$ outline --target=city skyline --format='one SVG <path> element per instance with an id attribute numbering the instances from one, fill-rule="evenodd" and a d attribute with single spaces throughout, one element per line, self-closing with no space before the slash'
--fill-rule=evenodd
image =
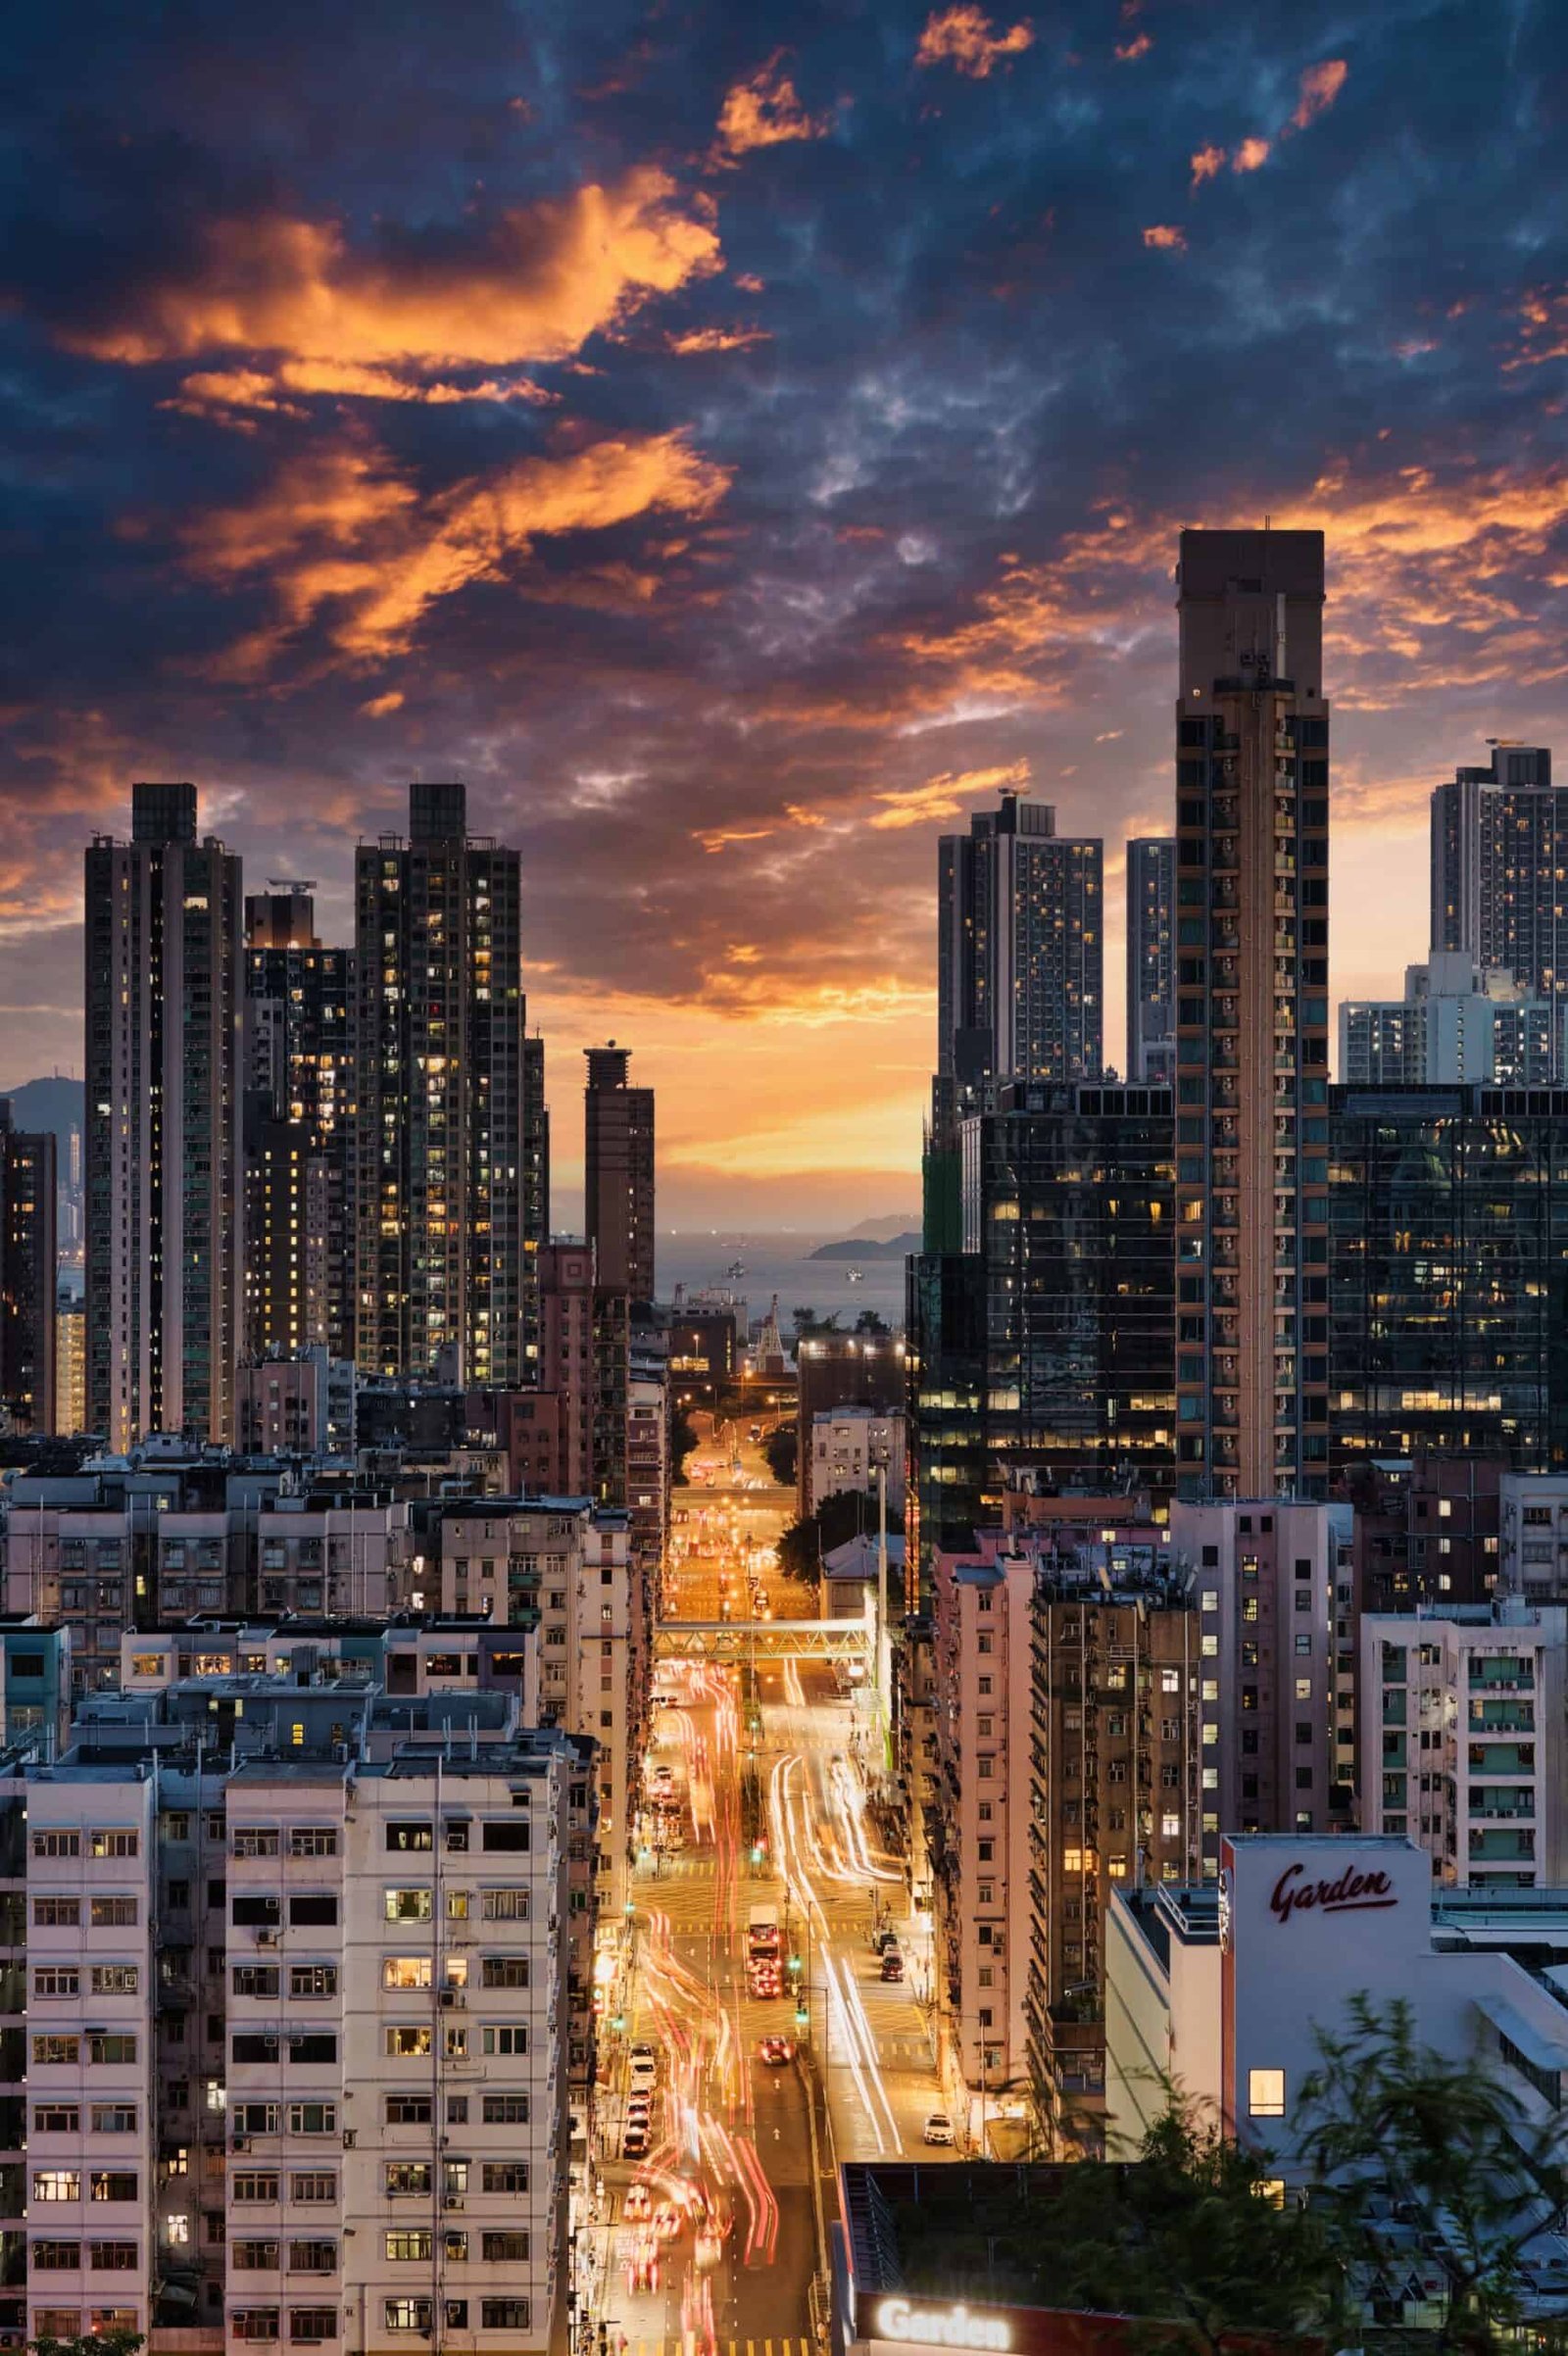
<path id="1" fill-rule="evenodd" d="M 439 71 L 368 12 L 347 42 L 259 14 L 225 25 L 226 65 L 199 32 L 150 45 L 36 34 L 24 57 L 29 185 L 61 188 L 46 227 L 17 199 L 8 289 L 19 446 L 33 453 L 19 511 L 38 547 L 10 621 L 8 849 L 0 925 L 7 1086 L 79 1059 L 78 846 L 143 777 L 190 777 L 248 878 L 316 873 L 321 939 L 349 940 L 352 842 L 396 825 L 408 777 L 466 776 L 482 823 L 522 853 L 527 993 L 568 1100 L 582 1044 L 621 1037 L 660 1095 L 662 1218 L 831 1225 L 905 1206 L 931 1056 L 930 846 L 1018 785 L 1106 842 L 1106 1042 L 1121 1042 L 1123 840 L 1170 829 L 1171 564 L 1180 525 L 1274 523 L 1326 532 L 1336 726 L 1334 998 L 1391 996 L 1426 943 L 1427 797 L 1496 736 L 1560 745 L 1563 483 L 1553 448 L 1559 304 L 1544 260 L 1556 223 L 1543 11 L 1361 9 L 1324 29 L 1280 7 L 1200 27 L 1155 4 L 1063 22 L 1008 10 L 708 13 L 678 32 L 614 10 L 512 35 L 484 6 L 443 30 Z M 313 140 L 306 113 L 254 100 L 311 88 L 355 138 Z M 1466 178 L 1398 167 L 1466 140 Z"/>

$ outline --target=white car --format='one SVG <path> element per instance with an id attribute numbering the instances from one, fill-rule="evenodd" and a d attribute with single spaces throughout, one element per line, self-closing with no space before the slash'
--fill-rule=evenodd
<path id="1" fill-rule="evenodd" d="M 934 2112 L 926 2116 L 923 2131 L 923 2141 L 926 2145 L 951 2146 L 955 2145 L 955 2131 L 951 2120 L 946 2113 Z"/>

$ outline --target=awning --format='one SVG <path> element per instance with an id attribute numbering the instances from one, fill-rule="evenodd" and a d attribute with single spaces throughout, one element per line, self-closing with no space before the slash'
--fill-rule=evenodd
<path id="1" fill-rule="evenodd" d="M 1475 1997 L 1477 2008 L 1489 2023 L 1523 2054 L 1533 2067 L 1548 2073 L 1568 2072 L 1568 2035 L 1556 2039 L 1504 2000 L 1488 1995 Z"/>

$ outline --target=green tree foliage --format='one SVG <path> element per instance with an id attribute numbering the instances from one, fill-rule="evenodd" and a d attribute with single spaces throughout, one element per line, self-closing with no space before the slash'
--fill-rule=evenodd
<path id="1" fill-rule="evenodd" d="M 874 1309 L 864 1308 L 858 1315 L 854 1330 L 856 1334 L 872 1338 L 890 1338 L 892 1328 Z"/>
<path id="2" fill-rule="evenodd" d="M 791 1486 L 796 1482 L 798 1470 L 798 1434 L 794 1423 L 779 1423 L 766 1436 L 762 1444 L 764 1455 L 775 1482 L 783 1486 Z"/>
<path id="3" fill-rule="evenodd" d="M 36 2356 L 135 2356 L 144 2344 L 143 2334 L 122 2328 L 60 2338 L 48 2335 L 41 2336 L 27 2343 Z"/>
<path id="4" fill-rule="evenodd" d="M 1568 2168 L 1563 2163 L 1560 2120 L 1536 2121 L 1485 2055 L 1455 2061 L 1417 2041 L 1409 2003 L 1398 1999 L 1383 2017 L 1363 1994 L 1352 2001 L 1345 2034 L 1319 2034 L 1320 2066 L 1303 2086 L 1298 2112 L 1297 2140 L 1318 2207 L 1344 2259 L 1352 2290 L 1371 2313 L 1368 2344 L 1387 2350 L 1488 2351 L 1514 2344 L 1511 2330 L 1522 2318 L 1526 2245 L 1568 2208 Z M 1446 2312 L 1440 2321 L 1401 2325 L 1400 2299 L 1415 2259 L 1440 2252 L 1447 2280 Z M 1568 2348 L 1568 2326 L 1548 2326 L 1533 2346 Z"/>
<path id="5" fill-rule="evenodd" d="M 686 1462 L 698 1444 L 698 1434 L 688 1410 L 677 1405 L 672 1415 L 670 1428 L 671 1475 L 673 1485 L 687 1484 Z"/>
<path id="6" fill-rule="evenodd" d="M 830 1494 L 813 1514 L 800 1518 L 786 1527 L 778 1542 L 777 1553 L 780 1568 L 785 1577 L 815 1583 L 822 1558 L 854 1537 L 877 1529 L 877 1500 L 856 1491 Z M 896 1524 L 892 1526 L 892 1535 L 899 1535 Z"/>
<path id="7" fill-rule="evenodd" d="M 795 1306 L 791 1312 L 792 1336 L 798 1344 L 803 1338 L 820 1335 L 831 1335 L 841 1331 L 840 1319 L 837 1311 L 822 1317 L 813 1306 Z"/>

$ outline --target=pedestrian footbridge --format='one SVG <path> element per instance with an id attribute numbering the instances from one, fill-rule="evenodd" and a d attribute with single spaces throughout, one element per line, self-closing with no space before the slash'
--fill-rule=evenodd
<path id="1" fill-rule="evenodd" d="M 710 1622 L 667 1620 L 657 1625 L 654 1635 L 655 1661 L 774 1662 L 790 1660 L 820 1660 L 866 1665 L 871 1642 L 867 1621 L 858 1617 L 854 1619 L 795 1621 L 725 1620 Z"/>

